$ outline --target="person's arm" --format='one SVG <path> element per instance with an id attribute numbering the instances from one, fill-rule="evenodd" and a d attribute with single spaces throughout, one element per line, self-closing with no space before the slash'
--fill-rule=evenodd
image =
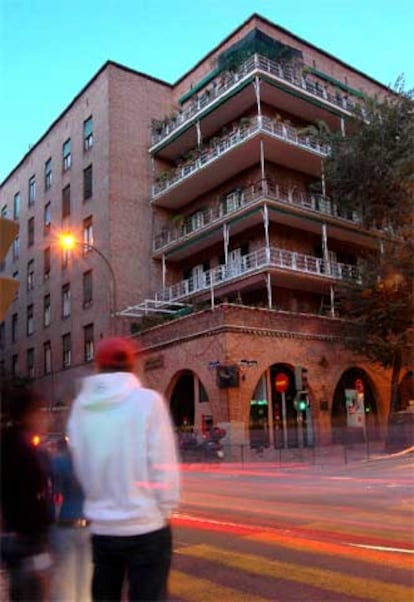
<path id="1" fill-rule="evenodd" d="M 155 393 L 155 398 L 149 423 L 148 436 L 148 455 L 150 486 L 152 487 L 160 509 L 164 517 L 168 520 L 174 510 L 178 506 L 180 499 L 180 475 L 175 438 L 169 413 L 165 402 L 161 395 Z"/>

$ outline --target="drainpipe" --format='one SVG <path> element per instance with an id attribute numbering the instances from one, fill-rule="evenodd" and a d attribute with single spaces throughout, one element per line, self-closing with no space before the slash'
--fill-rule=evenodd
<path id="1" fill-rule="evenodd" d="M 262 139 L 260 142 L 260 158 L 261 170 L 261 174 L 262 182 L 265 178 L 265 166 L 264 147 L 264 143 Z"/>
<path id="2" fill-rule="evenodd" d="M 213 270 L 210 270 L 210 295 L 211 309 L 214 310 L 215 308 L 214 285 L 213 287 Z"/>
<path id="3" fill-rule="evenodd" d="M 270 252 L 269 231 L 269 221 L 268 208 L 266 203 L 262 211 L 263 219 L 265 234 L 266 256 L 266 260 L 268 264 L 270 261 Z"/>
<path id="4" fill-rule="evenodd" d="M 326 271 L 326 273 L 330 274 L 331 272 L 330 260 L 328 248 L 327 237 L 327 226 L 325 222 L 323 222 L 322 227 L 322 240 L 323 256 L 324 264 Z"/>
<path id="5" fill-rule="evenodd" d="M 197 141 L 198 148 L 200 148 L 202 143 L 202 139 L 200 123 L 199 120 L 198 120 L 195 125 L 196 125 Z"/>
<path id="6" fill-rule="evenodd" d="M 257 105 L 258 117 L 261 118 L 261 108 L 260 89 L 260 80 L 258 76 L 256 76 L 253 83 L 255 92 L 256 100 Z"/>
<path id="7" fill-rule="evenodd" d="M 229 229 L 226 223 L 225 225 L 224 223 L 223 228 L 224 250 L 225 262 L 226 267 L 227 266 L 228 260 L 228 255 L 229 235 Z"/>
<path id="8" fill-rule="evenodd" d="M 330 290 L 330 294 L 331 312 L 331 317 L 335 317 L 335 309 L 334 305 L 335 301 L 334 291 L 334 287 L 335 286 L 331 285 Z"/>
<path id="9" fill-rule="evenodd" d="M 271 277 L 269 272 L 265 275 L 267 291 L 268 301 L 268 305 L 269 309 L 272 309 L 272 296 Z"/>
<path id="10" fill-rule="evenodd" d="M 165 288 L 166 282 L 166 267 L 165 256 L 163 253 L 162 258 L 162 284 L 163 288 Z"/>

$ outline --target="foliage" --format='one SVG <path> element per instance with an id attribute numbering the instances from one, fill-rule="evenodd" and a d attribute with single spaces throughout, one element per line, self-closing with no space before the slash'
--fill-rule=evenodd
<path id="1" fill-rule="evenodd" d="M 350 348 L 371 360 L 379 363 L 385 368 L 393 367 L 396 357 L 403 364 L 410 364 L 410 337 L 413 333 L 414 281 L 414 247 L 412 238 L 398 243 L 391 241 L 384 243 L 382 254 L 372 253 L 366 256 L 361 264 L 361 278 L 359 283 L 352 282 L 346 283 L 339 287 L 337 293 L 337 302 L 339 313 L 350 319 L 348 334 L 345 342 Z"/>
<path id="2" fill-rule="evenodd" d="M 358 105 L 353 115 L 346 124 L 346 136 L 324 132 L 332 151 L 325 163 L 325 174 L 331 198 L 339 205 L 359 212 L 365 225 L 404 235 L 412 225 L 413 213 L 414 171 L 414 91 L 405 92 L 403 78 L 399 78 L 396 83 L 394 92 L 382 99 L 376 98 L 367 98 L 363 104 Z"/>
<path id="3" fill-rule="evenodd" d="M 341 284 L 337 291 L 339 311 L 342 316 L 350 319 L 350 326 L 344 342 L 349 348 L 386 368 L 391 368 L 391 412 L 398 408 L 398 385 L 401 366 L 412 363 L 412 344 L 414 317 L 414 258 L 413 237 L 414 195 L 414 113 L 413 92 L 403 92 L 404 81 L 399 79 L 393 92 L 383 99 L 369 98 L 357 108 L 346 126 L 346 135 L 330 132 L 325 128 L 319 128 L 319 139 L 330 145 L 331 152 L 325 163 L 325 175 L 328 194 L 341 209 L 358 212 L 365 228 L 378 230 L 378 249 L 361 258 L 361 277 L 359 282 Z"/>

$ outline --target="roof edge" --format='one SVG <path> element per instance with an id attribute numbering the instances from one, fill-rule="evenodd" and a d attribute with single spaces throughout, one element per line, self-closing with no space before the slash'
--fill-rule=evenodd
<path id="1" fill-rule="evenodd" d="M 37 141 L 33 144 L 16 165 L 0 183 L 1 188 L 18 168 L 24 163 L 27 158 L 39 145 L 42 142 L 55 126 L 67 113 L 85 92 L 98 78 L 103 72 L 111 66 L 115 67 L 129 73 L 140 76 L 162 85 L 172 88 L 172 84 L 169 83 L 157 78 L 133 69 L 112 60 L 107 60 L 87 82 L 57 117 L 53 121 L 50 125 Z"/>

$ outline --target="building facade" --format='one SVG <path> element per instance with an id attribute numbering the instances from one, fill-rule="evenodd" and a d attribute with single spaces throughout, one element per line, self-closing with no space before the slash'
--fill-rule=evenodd
<path id="1" fill-rule="evenodd" d="M 20 280 L 20 288 L 2 325 L 2 370 L 5 375 L 20 375 L 36 379 L 46 390 L 52 409 L 68 409 L 81 377 L 92 369 L 95 342 L 110 333 L 137 336 L 144 351 L 140 373 L 145 383 L 165 393 L 177 428 L 205 430 L 212 424 L 225 425 L 229 443 L 287 447 L 322 444 L 337 440 L 348 426 L 380 438 L 388 411 L 388 373 L 345 352 L 340 341 L 347 324 L 335 312 L 335 288 L 341 280 L 358 278 L 358 257 L 365 248 L 378 248 L 378 234 L 363 229 L 357 216 L 331 203 L 323 174 L 323 161 L 329 151 L 312 135 L 319 122 L 344 133 L 352 107 L 366 95 L 388 93 L 381 84 L 255 14 L 173 85 L 111 62 L 106 63 L 1 184 L 1 204 L 4 215 L 19 222 L 20 230 L 2 271 Z M 349 390 L 363 400 L 363 410 L 356 418 L 349 415 Z M 71 231 L 77 241 L 71 252 L 61 248 L 60 234 Z M 307 389 L 305 407 L 299 410 L 297 390 Z"/>

